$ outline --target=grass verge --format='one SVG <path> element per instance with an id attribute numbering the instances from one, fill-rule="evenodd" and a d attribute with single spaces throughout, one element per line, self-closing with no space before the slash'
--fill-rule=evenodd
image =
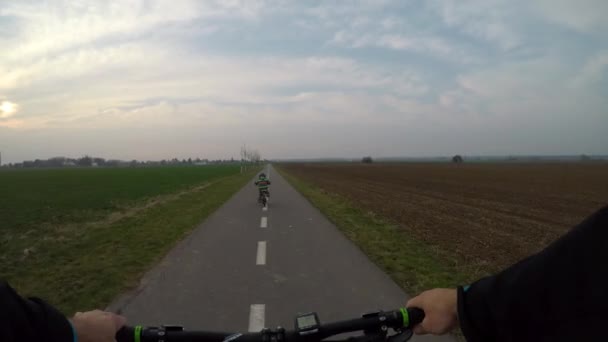
<path id="1" fill-rule="evenodd" d="M 35 295 L 47 300 L 68 315 L 76 311 L 103 307 L 125 290 L 136 287 L 142 275 L 157 262 L 178 242 L 194 229 L 201 221 L 218 208 L 253 177 L 257 170 L 243 174 L 233 175 L 214 180 L 206 186 L 198 186 L 189 191 L 185 191 L 137 211 L 136 215 L 127 215 L 115 220 L 109 220 L 104 224 L 81 224 L 45 227 L 43 231 L 37 231 L 36 248 L 30 253 L 25 253 L 22 259 L 13 267 L 2 271 L 2 276 L 10 282 L 22 295 Z"/>
<path id="2" fill-rule="evenodd" d="M 438 287 L 452 287 L 466 283 L 467 276 L 450 267 L 450 262 L 444 259 L 429 247 L 405 234 L 396 224 L 369 211 L 364 210 L 338 194 L 328 192 L 312 184 L 291 175 L 281 168 L 277 168 L 281 175 L 316 207 L 320 210 L 350 239 L 359 246 L 368 257 L 392 277 L 394 281 L 408 293 L 413 294 L 418 293 L 423 290 Z"/>

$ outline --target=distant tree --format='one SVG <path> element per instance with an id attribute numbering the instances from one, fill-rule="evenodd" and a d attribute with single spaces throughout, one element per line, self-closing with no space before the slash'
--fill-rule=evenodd
<path id="1" fill-rule="evenodd" d="M 189 164 L 193 164 L 193 162 L 191 158 L 188 158 L 187 163 Z"/>
<path id="2" fill-rule="evenodd" d="M 105 166 L 106 162 L 107 161 L 103 158 L 93 158 L 93 162 L 98 166 Z"/>
<path id="3" fill-rule="evenodd" d="M 55 158 L 51 158 L 47 161 L 49 166 L 52 167 L 60 167 L 64 166 L 66 159 L 65 157 L 53 157 Z"/>
<path id="4" fill-rule="evenodd" d="M 256 150 L 254 150 L 251 152 L 250 159 L 253 163 L 257 164 L 261 161 L 261 157 L 260 153 Z"/>
<path id="5" fill-rule="evenodd" d="M 133 160 L 128 164 L 132 167 L 136 167 L 138 165 L 138 161 L 137 160 Z"/>
<path id="6" fill-rule="evenodd" d="M 463 163 L 463 157 L 459 155 L 455 155 L 454 157 L 453 155 L 452 162 L 458 164 Z"/>
<path id="7" fill-rule="evenodd" d="M 160 164 L 162 165 L 166 165 L 167 163 L 167 161 L 163 159 L 164 160 L 161 160 Z"/>
<path id="8" fill-rule="evenodd" d="M 585 154 L 583 154 L 580 156 L 580 160 L 584 162 L 586 161 L 590 161 L 591 159 L 591 157 Z"/>
<path id="9" fill-rule="evenodd" d="M 373 163 L 373 160 L 371 156 L 365 156 L 367 157 L 363 157 L 361 161 L 362 163 L 369 164 Z"/>
<path id="10" fill-rule="evenodd" d="M 88 156 L 85 156 L 77 160 L 77 165 L 82 166 L 89 167 L 87 166 L 92 166 L 93 160 L 92 158 Z"/>

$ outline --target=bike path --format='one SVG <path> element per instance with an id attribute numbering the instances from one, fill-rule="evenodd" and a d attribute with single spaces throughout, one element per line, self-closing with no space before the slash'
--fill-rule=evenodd
<path id="1" fill-rule="evenodd" d="M 165 324 L 179 324 L 190 330 L 199 329 L 225 331 L 246 331 L 260 326 L 293 328 L 293 318 L 296 313 L 317 311 L 322 322 L 355 318 L 363 313 L 381 309 L 395 309 L 404 304 L 408 297 L 389 277 L 374 264 L 321 213 L 270 167 L 268 171 L 272 184 L 270 189 L 271 197 L 266 211 L 256 203 L 257 193 L 253 180 L 206 220 L 187 238 L 181 242 L 152 270 L 145 277 L 137 290 L 118 299 L 108 308 L 126 315 L 130 324 L 156 325 Z M 452 337 L 414 337 L 411 341 L 453 341 Z"/>

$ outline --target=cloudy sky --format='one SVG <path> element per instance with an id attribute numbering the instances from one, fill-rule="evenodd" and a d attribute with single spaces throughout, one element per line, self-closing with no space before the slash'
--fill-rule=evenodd
<path id="1" fill-rule="evenodd" d="M 0 0 L 0 149 L 5 163 L 37 158 L 90 155 L 112 158 L 137 159 L 238 157 L 240 144 L 256 147 L 264 157 L 407 156 L 466 154 L 608 154 L 608 0 L 526 0 L 274 1 L 270 0 L 164 1 L 24 1 Z"/>

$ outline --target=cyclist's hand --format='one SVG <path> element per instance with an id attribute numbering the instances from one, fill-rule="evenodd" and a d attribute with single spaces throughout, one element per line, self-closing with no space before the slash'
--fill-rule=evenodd
<path id="1" fill-rule="evenodd" d="M 96 310 L 95 311 L 81 312 L 77 312 L 71 320 L 72 324 L 77 335 L 77 340 L 80 342 L 115 342 L 115 336 L 117 332 L 126 322 L 126 318 L 122 316 L 113 313 Z"/>
<path id="2" fill-rule="evenodd" d="M 425 334 L 429 333 L 439 335 L 447 333 L 456 327 L 458 323 L 457 310 L 457 293 L 456 289 L 434 289 L 423 292 L 406 303 L 406 307 L 417 307 L 425 311 L 425 317 L 421 324 L 414 327 L 415 334 Z"/>

